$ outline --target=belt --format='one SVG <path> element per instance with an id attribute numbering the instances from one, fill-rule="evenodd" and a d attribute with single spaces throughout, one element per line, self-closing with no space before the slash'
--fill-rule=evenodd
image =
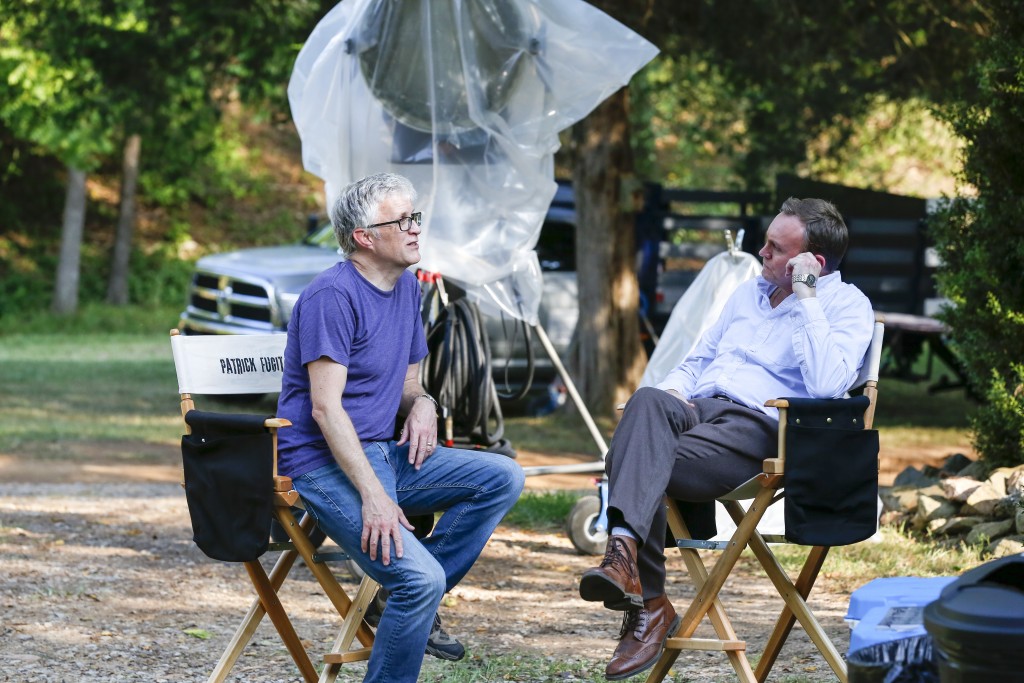
<path id="1" fill-rule="evenodd" d="M 712 398 L 728 402 L 741 406 L 746 407 L 745 405 L 737 401 L 736 401 L 725 395 L 716 395 Z"/>

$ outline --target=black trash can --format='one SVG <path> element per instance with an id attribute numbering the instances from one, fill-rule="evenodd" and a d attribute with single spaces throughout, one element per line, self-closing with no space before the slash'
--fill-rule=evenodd
<path id="1" fill-rule="evenodd" d="M 969 571 L 943 589 L 938 599 L 925 607 L 924 620 L 926 630 L 934 641 L 941 683 L 1024 683 L 1024 555 L 1015 555 L 986 563 Z"/>
<path id="2" fill-rule="evenodd" d="M 878 643 L 853 651 L 848 657 L 848 683 L 939 683 L 938 668 L 931 636 L 926 635 L 919 635 Z"/>

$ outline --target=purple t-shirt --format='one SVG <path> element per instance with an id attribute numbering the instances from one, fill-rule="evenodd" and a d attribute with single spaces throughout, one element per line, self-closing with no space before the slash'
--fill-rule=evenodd
<path id="1" fill-rule="evenodd" d="M 347 379 L 342 398 L 342 404 L 363 443 L 388 440 L 394 437 L 395 423 L 408 366 L 423 359 L 427 350 L 420 314 L 420 286 L 410 271 L 403 273 L 393 290 L 382 291 L 367 281 L 349 261 L 343 261 L 320 274 L 305 288 L 295 305 L 289 322 L 282 390 L 279 399 L 277 416 L 291 420 L 293 426 L 279 430 L 279 473 L 293 478 L 335 460 L 313 415 L 307 363 L 326 357 L 347 367 Z"/>

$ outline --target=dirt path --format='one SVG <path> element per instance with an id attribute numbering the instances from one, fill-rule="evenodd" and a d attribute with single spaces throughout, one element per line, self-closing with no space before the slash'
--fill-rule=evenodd
<path id="1" fill-rule="evenodd" d="M 85 465 L 52 457 L 42 460 L 0 458 L 0 681 L 204 681 L 251 601 L 251 589 L 240 567 L 207 559 L 193 546 L 174 448 L 169 450 L 144 466 L 117 462 L 116 454 Z M 601 673 L 619 627 L 617 615 L 578 599 L 577 578 L 596 558 L 578 555 L 564 534 L 529 532 L 501 527 L 466 580 L 448 597 L 443 611 L 448 625 L 475 657 L 519 653 L 575 662 L 595 676 Z M 327 650 L 338 623 L 308 571 L 300 566 L 286 585 L 283 597 L 302 637 L 313 652 Z M 748 635 L 749 649 L 756 654 L 782 601 L 743 574 L 726 585 L 726 603 L 738 631 Z M 271 627 L 262 625 L 237 666 L 232 681 L 297 681 L 297 672 Z M 786 649 L 771 680 L 798 673 L 802 680 L 835 680 L 799 629 Z M 849 596 L 832 590 L 825 576 L 811 601 L 842 653 L 848 645 L 848 629 L 842 622 Z M 694 653 L 679 660 L 677 681 L 730 681 L 731 671 L 723 655 Z M 589 489 L 592 475 L 546 475 L 527 479 L 529 488 Z M 680 572 L 668 591 L 678 609 L 693 592 Z M 428 658 L 422 680 L 445 681 L 445 663 Z M 521 453 L 521 464 L 562 464 L 573 461 Z M 360 680 L 362 665 L 356 664 L 340 680 Z M 192 628 L 210 634 L 207 640 L 188 633 Z M 557 680 L 579 680 L 566 673 Z"/>
<path id="2" fill-rule="evenodd" d="M 194 547 L 180 481 L 177 447 L 159 448 L 145 464 L 130 463 L 118 456 L 125 444 L 91 444 L 91 453 L 68 459 L 52 453 L 37 457 L 0 455 L 0 681 L 204 681 L 251 601 L 251 587 L 239 567 L 209 560 Z M 448 597 L 443 611 L 450 630 L 461 638 L 473 657 L 518 653 L 574 663 L 596 678 L 602 671 L 618 630 L 617 615 L 578 600 L 577 577 L 597 559 L 577 553 L 564 533 L 535 533 L 501 527 L 466 580 Z M 749 650 L 755 657 L 782 603 L 746 565 L 726 586 L 723 596 L 737 631 L 747 637 Z M 311 653 L 327 650 L 338 621 L 307 570 L 296 569 L 282 596 Z M 264 623 L 236 667 L 231 681 L 298 681 L 298 673 L 271 627 Z M 836 679 L 798 627 L 769 680 L 827 681 Z M 848 647 L 849 631 L 843 621 L 849 594 L 830 584 L 827 574 L 821 577 L 810 602 L 841 653 Z M 677 681 L 725 681 L 734 679 L 724 655 L 695 653 L 682 657 L 675 668 Z M 593 490 L 594 474 L 553 474 L 527 478 L 530 489 Z M 949 454 L 944 452 L 893 453 L 883 461 L 883 484 L 908 464 L 938 464 Z M 583 456 L 550 456 L 521 452 L 521 465 L 560 465 L 593 461 Z M 680 570 L 668 591 L 678 609 L 694 594 Z M 428 658 L 422 680 L 445 681 L 446 664 Z M 360 681 L 361 664 L 341 676 L 342 681 Z M 556 680 L 580 680 L 567 672 Z M 345 587 L 354 589 L 354 581 L 345 574 Z M 510 680 L 529 680 L 512 671 Z M 711 635 L 706 624 L 697 635 Z"/>

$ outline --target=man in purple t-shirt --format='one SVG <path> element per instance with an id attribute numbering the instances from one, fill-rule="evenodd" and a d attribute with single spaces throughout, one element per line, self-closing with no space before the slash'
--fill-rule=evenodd
<path id="1" fill-rule="evenodd" d="M 383 588 L 369 610 L 379 622 L 365 680 L 398 683 L 417 680 L 424 652 L 447 659 L 461 659 L 465 650 L 443 630 L 436 612 L 444 593 L 454 587 L 473 565 L 497 524 L 517 500 L 525 481 L 521 467 L 502 455 L 442 447 L 437 444 L 437 404 L 419 383 L 419 363 L 428 353 L 420 316 L 420 287 L 409 267 L 419 262 L 420 213 L 413 210 L 417 192 L 406 178 L 382 172 L 346 186 L 330 211 L 336 237 L 348 258 L 317 276 L 300 295 L 290 319 L 278 416 L 291 420 L 293 427 L 279 431 L 279 472 L 289 477 L 321 529 L 344 549 Z M 408 517 L 431 515 L 443 511 L 429 537 L 418 539 Z M 403 416 L 399 439 L 394 439 L 397 417 Z"/>

